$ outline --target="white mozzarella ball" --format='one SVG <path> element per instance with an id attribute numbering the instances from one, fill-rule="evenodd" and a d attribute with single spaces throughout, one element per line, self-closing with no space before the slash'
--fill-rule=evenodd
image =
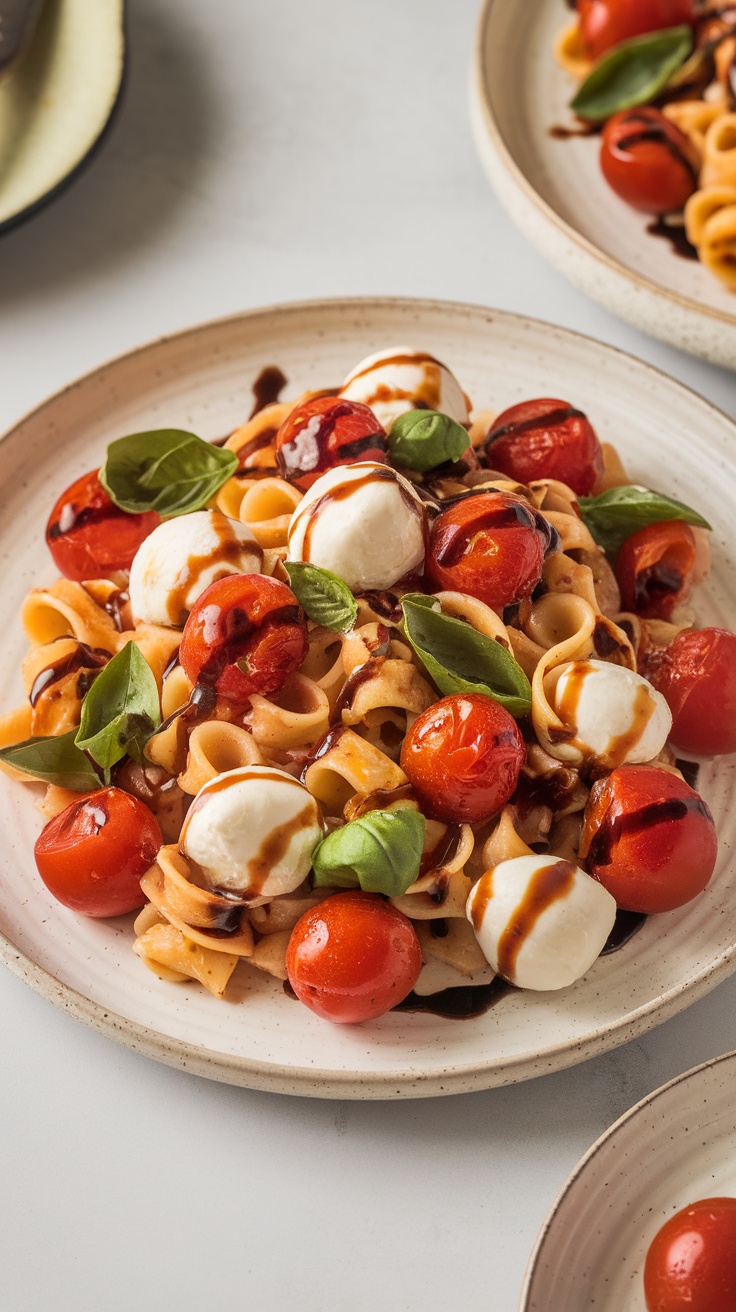
<path id="1" fill-rule="evenodd" d="M 672 716 L 664 697 L 641 675 L 624 667 L 597 660 L 570 662 L 561 668 L 551 703 L 559 718 L 575 734 L 570 740 L 549 745 L 548 750 L 559 759 L 579 763 L 593 759 L 610 770 L 624 763 L 641 763 L 653 760 L 665 745 L 672 726 Z"/>
<path id="2" fill-rule="evenodd" d="M 470 891 L 466 909 L 482 952 L 494 970 L 516 986 L 534 990 L 555 990 L 569 986 L 586 973 L 600 953 L 612 929 L 616 913 L 616 901 L 604 887 L 571 862 L 534 854 L 505 860 L 486 872 Z"/>
<path id="3" fill-rule="evenodd" d="M 307 492 L 292 516 L 288 538 L 288 559 L 308 562 L 333 572 L 354 591 L 390 588 L 408 573 L 422 565 L 425 548 L 423 504 L 409 481 L 385 465 L 374 462 L 361 462 L 331 469 L 320 477 Z"/>
<path id="4" fill-rule="evenodd" d="M 446 366 L 429 354 L 404 347 L 400 347 L 372 355 L 361 361 L 347 377 L 339 393 L 341 397 L 368 405 L 387 430 L 399 414 L 418 407 L 430 409 L 447 415 L 461 424 L 467 423 L 469 419 L 467 400 L 458 382 Z"/>
<path id="5" fill-rule="evenodd" d="M 188 813 L 180 840 L 181 851 L 201 867 L 211 887 L 237 893 L 247 902 L 291 892 L 301 884 L 309 872 L 314 849 L 324 835 L 318 803 L 302 784 L 284 772 L 271 767 L 247 766 L 219 775 L 206 784 L 196 796 Z"/>
<path id="6" fill-rule="evenodd" d="M 203 510 L 165 520 L 143 541 L 132 562 L 129 585 L 131 608 L 136 621 L 182 628 L 194 603 L 207 586 L 228 574 L 257 573 L 262 571 L 263 552 L 251 531 L 245 524 L 232 520 L 217 510 Z"/>

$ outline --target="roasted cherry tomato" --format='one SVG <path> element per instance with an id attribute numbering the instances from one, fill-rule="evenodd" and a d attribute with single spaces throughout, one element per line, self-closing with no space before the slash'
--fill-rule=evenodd
<path id="1" fill-rule="evenodd" d="M 698 186 L 698 161 L 688 137 L 670 120 L 657 109 L 651 106 L 617 112 L 606 123 L 603 133 L 600 155 L 601 168 L 607 182 L 619 197 L 637 210 L 658 215 L 680 210 Z"/>
<path id="2" fill-rule="evenodd" d="M 554 479 L 564 482 L 579 496 L 588 495 L 603 472 L 603 457 L 600 444 L 593 428 L 585 415 L 564 401 L 544 398 L 521 403 L 506 410 L 494 420 L 483 446 L 489 467 L 523 483 L 528 483 L 536 479 Z"/>
<path id="3" fill-rule="evenodd" d="M 411 783 L 421 808 L 426 814 L 448 823 L 475 823 L 487 819 L 498 812 L 513 794 L 525 756 L 525 745 L 517 723 L 500 704 L 481 694 L 457 694 L 444 698 L 431 706 L 417 718 L 405 738 L 401 754 L 401 766 Z"/>
<path id="4" fill-rule="evenodd" d="M 673 716 L 673 725 L 670 737 L 674 745 L 684 752 L 702 756 L 713 756 L 736 751 L 736 635 L 723 629 L 708 628 L 700 630 L 688 630 L 679 634 L 668 648 L 654 654 L 648 663 L 647 676 L 666 699 Z"/>
<path id="5" fill-rule="evenodd" d="M 141 907 L 146 900 L 140 889 L 140 878 L 155 860 L 163 841 L 157 820 L 143 803 L 118 788 L 109 787 L 76 800 L 45 826 L 35 845 L 35 859 L 41 878 L 55 898 L 70 909 L 94 917 L 115 917 Z"/>
<path id="6" fill-rule="evenodd" d="M 624 41 L 649 32 L 695 22 L 694 0 L 577 0 L 581 38 L 585 49 L 590 58 L 596 59 L 612 47 Z"/>
<path id="7" fill-rule="evenodd" d="M 697 579 L 696 574 L 697 553 L 695 536 L 689 526 L 678 521 L 667 521 L 650 525 L 636 532 L 623 543 L 616 560 L 615 571 L 621 592 L 622 610 L 635 612 L 645 618 L 670 619 L 676 606 L 688 598 Z"/>
<path id="8" fill-rule="evenodd" d="M 467 495 L 439 514 L 431 529 L 426 568 L 429 581 L 438 589 L 466 592 L 498 610 L 531 594 L 541 578 L 545 555 L 558 546 L 557 535 L 549 523 L 522 497 L 506 492 L 490 492 Z"/>
<path id="9" fill-rule="evenodd" d="M 703 799 L 678 776 L 650 765 L 624 765 L 593 785 L 585 813 L 580 853 L 588 871 L 611 892 L 621 909 L 652 914 L 673 909 L 687 903 L 705 888 L 714 870 L 717 852 L 717 835 L 711 814 Z"/>
<path id="10" fill-rule="evenodd" d="M 415 930 L 408 918 L 377 894 L 351 891 L 330 896 L 302 915 L 292 931 L 287 950 L 286 963 L 289 981 L 299 1000 L 321 1017 L 337 1023 L 356 1023 L 381 1016 L 402 1001 L 415 985 L 422 965 L 422 953 Z"/>
<path id="11" fill-rule="evenodd" d="M 267 695 L 278 690 L 301 663 L 307 652 L 307 632 L 304 614 L 293 592 L 278 580 L 259 574 L 226 576 L 208 586 L 196 601 L 185 624 L 180 650 L 180 663 L 188 678 L 196 685 L 213 687 L 218 696 L 236 702 L 246 702 L 253 693 Z"/>
<path id="12" fill-rule="evenodd" d="M 330 396 L 312 398 L 296 406 L 281 425 L 276 438 L 276 459 L 282 475 L 302 490 L 307 490 L 321 474 L 333 467 L 363 461 L 386 461 L 387 434 L 371 409 L 365 404 Z"/>
<path id="13" fill-rule="evenodd" d="M 113 572 L 129 569 L 140 544 L 160 524 L 160 517 L 154 511 L 131 515 L 114 504 L 102 486 L 96 469 L 76 480 L 60 497 L 53 508 L 46 528 L 46 541 L 57 567 L 64 576 L 77 582 L 98 578 L 107 578 Z"/>
<path id="14" fill-rule="evenodd" d="M 647 1312 L 729 1312 L 736 1307 L 736 1198 L 717 1197 L 697 1201 L 672 1216 L 659 1231 L 650 1245 L 645 1262 L 644 1283 Z"/>

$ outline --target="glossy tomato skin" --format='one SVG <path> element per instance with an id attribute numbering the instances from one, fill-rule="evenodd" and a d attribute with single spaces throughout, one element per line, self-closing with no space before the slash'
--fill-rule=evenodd
<path id="1" fill-rule="evenodd" d="M 581 37 L 583 45 L 590 58 L 597 59 L 608 50 L 625 40 L 650 32 L 683 24 L 693 24 L 695 16 L 693 0 L 577 0 Z"/>
<path id="2" fill-rule="evenodd" d="M 603 133 L 600 155 L 601 168 L 607 182 L 618 196 L 635 209 L 649 214 L 658 215 L 680 210 L 698 186 L 698 162 L 688 137 L 655 107 L 645 107 L 617 112 L 606 123 Z"/>
<path id="3" fill-rule="evenodd" d="M 702 798 L 679 777 L 650 765 L 624 765 L 593 785 L 586 809 L 580 851 L 586 870 L 607 888 L 621 909 L 651 914 L 671 910 L 688 902 L 705 888 L 716 866 L 717 836 L 711 813 Z"/>
<path id="4" fill-rule="evenodd" d="M 688 598 L 696 581 L 696 541 L 692 529 L 686 524 L 676 521 L 666 521 L 640 529 L 625 541 L 618 554 L 615 565 L 615 571 L 621 592 L 622 610 L 635 612 L 644 618 L 670 619 L 676 606 Z"/>
<path id="5" fill-rule="evenodd" d="M 142 906 L 146 900 L 140 889 L 140 878 L 155 860 L 163 841 L 157 820 L 142 802 L 117 788 L 107 787 L 75 801 L 46 825 L 35 845 L 36 864 L 43 881 L 55 898 L 68 908 L 91 917 L 112 917 L 125 914 Z"/>
<path id="6" fill-rule="evenodd" d="M 674 717 L 670 738 L 673 744 L 683 752 L 709 757 L 736 751 L 736 635 L 724 629 L 707 628 L 700 630 L 687 630 L 679 634 L 670 646 L 652 657 L 646 675 L 665 698 Z"/>
<path id="7" fill-rule="evenodd" d="M 546 554 L 560 545 L 553 527 L 522 497 L 506 492 L 488 492 L 468 495 L 438 514 L 431 528 L 426 565 L 427 578 L 436 589 L 466 592 L 498 610 L 531 594 L 541 578 Z"/>
<path id="8" fill-rule="evenodd" d="M 99 578 L 107 578 L 111 573 L 130 569 L 133 558 L 142 542 L 160 523 L 160 517 L 154 512 L 129 514 L 115 505 L 99 481 L 97 469 L 78 479 L 66 489 L 54 506 L 47 524 L 46 541 L 57 568 L 65 577 L 78 582 Z"/>
<path id="9" fill-rule="evenodd" d="M 289 940 L 286 962 L 289 981 L 299 1000 L 322 1018 L 341 1024 L 357 1023 L 381 1016 L 402 1001 L 415 985 L 422 965 L 422 953 L 416 933 L 409 919 L 377 894 L 350 891 L 329 897 L 305 913 L 296 924 Z"/>
<path id="10" fill-rule="evenodd" d="M 514 792 L 525 757 L 525 745 L 517 723 L 500 704 L 481 694 L 455 694 L 438 701 L 419 716 L 405 737 L 401 754 L 401 767 L 409 779 L 423 813 L 447 823 L 477 823 L 489 818 L 502 808 Z"/>
<path id="11" fill-rule="evenodd" d="M 567 484 L 578 496 L 589 495 L 603 472 L 603 457 L 600 444 L 593 428 L 585 415 L 563 400 L 541 398 L 521 403 L 506 410 L 493 421 L 484 445 L 485 455 L 489 466 L 526 485 L 536 479 L 555 479 Z"/>
<path id="12" fill-rule="evenodd" d="M 717 1197 L 697 1201 L 672 1216 L 659 1231 L 649 1247 L 644 1267 L 644 1284 L 647 1312 L 729 1312 L 736 1307 L 736 1198 Z"/>
<path id="13" fill-rule="evenodd" d="M 282 423 L 276 438 L 276 459 L 282 476 L 305 492 L 318 477 L 333 467 L 363 461 L 385 462 L 387 457 L 387 440 L 385 431 L 371 409 L 364 404 L 336 397 L 323 396 L 312 398 L 297 405 Z"/>

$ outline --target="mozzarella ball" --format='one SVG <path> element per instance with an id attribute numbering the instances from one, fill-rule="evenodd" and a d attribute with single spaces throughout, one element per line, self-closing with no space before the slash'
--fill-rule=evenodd
<path id="1" fill-rule="evenodd" d="M 129 587 L 131 608 L 136 621 L 182 628 L 194 603 L 207 586 L 228 574 L 253 574 L 262 571 L 263 552 L 251 531 L 245 524 L 230 519 L 217 510 L 203 510 L 165 520 L 143 541 L 132 562 Z"/>
<path id="2" fill-rule="evenodd" d="M 307 492 L 292 516 L 288 538 L 288 559 L 308 562 L 333 572 L 354 591 L 388 589 L 422 564 L 425 550 L 425 514 L 423 504 L 408 480 L 385 465 L 374 462 L 361 462 L 346 466 L 339 466 L 323 474 Z"/>
<path id="3" fill-rule="evenodd" d="M 472 889 L 465 908 L 484 956 L 499 975 L 521 988 L 545 991 L 567 987 L 583 976 L 598 957 L 614 925 L 617 902 L 605 888 L 574 864 L 554 857 L 531 854 L 503 861 L 485 873 Z"/>
<path id="4" fill-rule="evenodd" d="M 246 903 L 291 892 L 303 882 L 310 870 L 314 849 L 324 835 L 318 804 L 304 786 L 284 772 L 271 767 L 249 766 L 218 775 L 204 786 L 196 796 L 188 813 L 180 840 L 182 853 L 201 867 L 210 886 L 240 895 Z"/>
<path id="5" fill-rule="evenodd" d="M 388 429 L 399 414 L 415 408 L 425 408 L 440 412 L 463 424 L 469 421 L 467 399 L 454 376 L 445 365 L 428 354 L 404 346 L 372 355 L 361 361 L 347 377 L 339 393 L 341 397 L 366 404 L 372 409 L 383 426 Z"/>
<path id="6" fill-rule="evenodd" d="M 664 697 L 641 675 L 624 667 L 597 660 L 570 662 L 561 668 L 551 703 L 557 715 L 575 735 L 569 740 L 549 744 L 548 751 L 559 759 L 579 764 L 593 760 L 609 770 L 625 763 L 641 763 L 653 760 L 665 745 L 671 729 L 672 716 Z"/>

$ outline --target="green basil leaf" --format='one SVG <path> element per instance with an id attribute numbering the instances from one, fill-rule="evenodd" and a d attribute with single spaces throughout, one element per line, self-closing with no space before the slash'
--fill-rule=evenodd
<path id="1" fill-rule="evenodd" d="M 143 747 L 161 721 L 158 688 L 153 674 L 136 643 L 131 641 L 109 662 L 97 677 L 86 695 L 82 705 L 81 722 L 75 741 L 78 747 L 88 752 L 101 768 L 108 770 L 127 753 L 142 763 Z"/>
<path id="2" fill-rule="evenodd" d="M 100 480 L 115 504 L 131 513 L 155 511 L 165 518 L 191 512 L 204 507 L 238 467 L 238 458 L 235 452 L 214 446 L 189 432 L 173 429 L 165 429 L 133 434 L 112 442 L 108 448 L 106 460 L 99 474 Z"/>
<path id="3" fill-rule="evenodd" d="M 578 504 L 582 518 L 596 541 L 610 556 L 615 556 L 626 539 L 640 529 L 656 523 L 675 520 L 709 529 L 710 525 L 699 513 L 677 500 L 639 486 L 622 486 L 610 489 L 596 497 L 578 497 Z"/>
<path id="4" fill-rule="evenodd" d="M 19 743 L 0 749 L 0 760 L 34 779 L 79 792 L 90 791 L 101 787 L 101 781 L 85 753 L 75 743 L 76 729 L 61 736 L 55 737 L 34 737 Z"/>
<path id="5" fill-rule="evenodd" d="M 573 111 L 581 118 L 594 122 L 603 121 L 618 111 L 642 105 L 653 100 L 666 85 L 673 74 L 687 59 L 693 49 L 693 33 L 690 26 L 683 25 L 651 33 L 620 43 L 598 61 L 570 104 Z"/>
<path id="6" fill-rule="evenodd" d="M 327 570 L 307 563 L 287 560 L 284 564 L 292 590 L 309 618 L 324 628 L 343 633 L 353 628 L 358 612 L 357 602 L 345 583 L 336 575 Z"/>
<path id="7" fill-rule="evenodd" d="M 447 462 L 458 460 L 470 446 L 470 438 L 464 427 L 446 415 L 429 410 L 417 409 L 399 415 L 392 424 L 388 434 L 389 457 L 398 465 L 419 472 L 425 472 Z"/>
<path id="8" fill-rule="evenodd" d="M 443 694 L 480 693 L 497 701 L 516 718 L 527 715 L 531 708 L 531 687 L 526 675 L 509 651 L 498 642 L 479 632 L 463 621 L 442 613 L 433 598 L 420 594 L 408 594 L 401 598 L 406 636 L 434 682 Z"/>
<path id="9" fill-rule="evenodd" d="M 329 834 L 317 847 L 313 857 L 314 881 L 317 886 L 361 887 L 365 891 L 394 896 L 401 896 L 419 875 L 426 825 L 424 816 L 412 808 L 403 806 L 394 810 L 372 811 Z"/>

